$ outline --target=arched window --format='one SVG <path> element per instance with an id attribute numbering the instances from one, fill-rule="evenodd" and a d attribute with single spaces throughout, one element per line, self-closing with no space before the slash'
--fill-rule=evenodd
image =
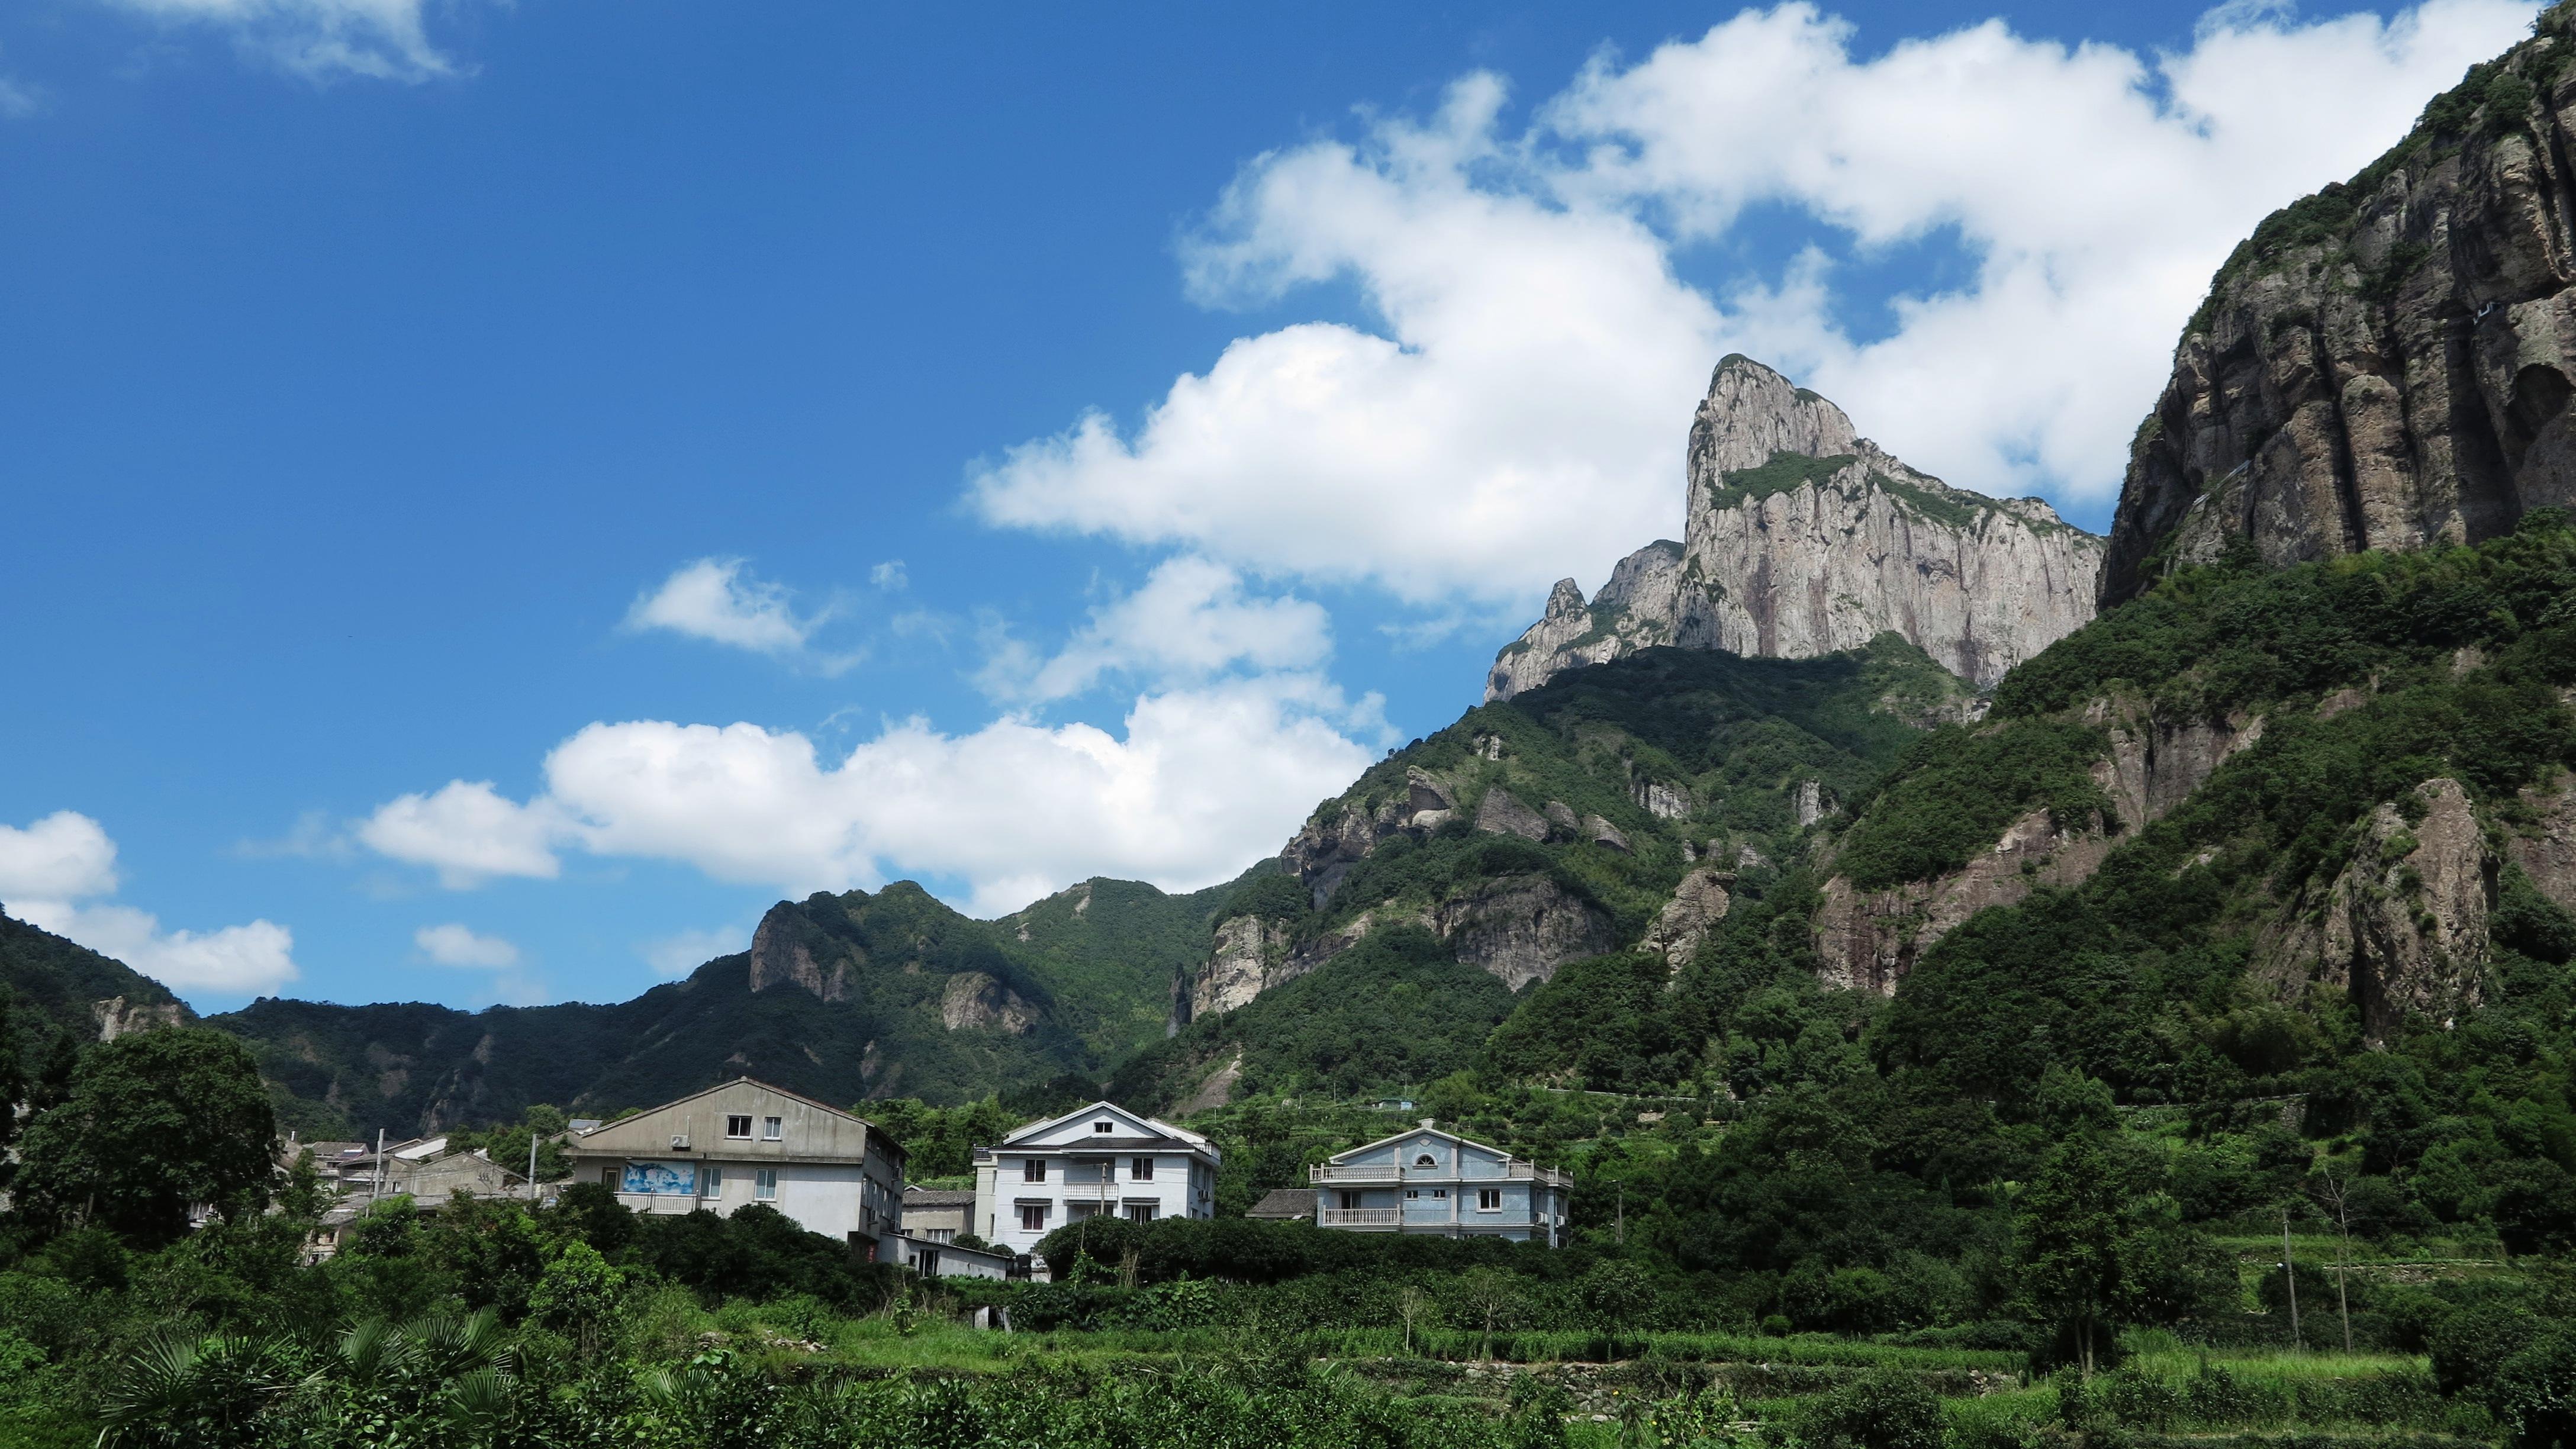
<path id="1" fill-rule="evenodd" d="M 1415 1163 L 1416 1167 L 1432 1167 L 1437 1165 L 1433 1155 L 1426 1152 L 1417 1156 Z"/>

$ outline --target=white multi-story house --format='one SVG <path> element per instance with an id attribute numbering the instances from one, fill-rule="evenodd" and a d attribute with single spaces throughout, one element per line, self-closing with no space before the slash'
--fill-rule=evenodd
<path id="1" fill-rule="evenodd" d="M 880 1240 L 893 1240 L 899 1226 L 905 1173 L 903 1147 L 864 1119 L 751 1079 L 741 1078 L 639 1114 L 566 1135 L 563 1142 L 575 1182 L 600 1182 L 617 1191 L 620 1202 L 642 1214 L 683 1214 L 705 1208 L 725 1217 L 753 1203 L 772 1206 L 810 1231 L 845 1240 L 877 1257 Z"/>
<path id="2" fill-rule="evenodd" d="M 1316 1194 L 1315 1223 L 1328 1229 L 1464 1236 L 1494 1236 L 1561 1247 L 1566 1243 L 1568 1175 L 1515 1157 L 1502 1150 L 1442 1131 L 1424 1118 L 1417 1128 L 1346 1151 L 1308 1170 Z"/>
<path id="3" fill-rule="evenodd" d="M 976 1149 L 973 1230 L 999 1249 L 1025 1255 L 1050 1231 L 1094 1215 L 1111 1215 L 1142 1223 L 1163 1217 L 1212 1218 L 1220 1153 L 1205 1137 L 1101 1101 L 1083 1109 L 1019 1129 L 994 1146 Z"/>

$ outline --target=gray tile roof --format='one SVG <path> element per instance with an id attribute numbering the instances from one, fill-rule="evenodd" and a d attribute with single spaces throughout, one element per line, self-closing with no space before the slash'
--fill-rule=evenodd
<path id="1" fill-rule="evenodd" d="M 1262 1219 L 1280 1219 L 1313 1218 L 1318 1194 L 1315 1189 L 1282 1188 L 1271 1190 L 1246 1213 L 1247 1218 Z"/>

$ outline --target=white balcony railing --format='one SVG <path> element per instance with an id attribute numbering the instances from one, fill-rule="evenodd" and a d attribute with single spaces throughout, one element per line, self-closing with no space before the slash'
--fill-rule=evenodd
<path id="1" fill-rule="evenodd" d="M 1507 1181 L 1532 1181 L 1545 1185 L 1571 1187 L 1571 1176 L 1559 1170 L 1516 1161 L 1504 1165 L 1500 1171 L 1488 1170 L 1463 1176 L 1448 1168 L 1407 1168 L 1394 1164 L 1324 1165 L 1309 1168 L 1310 1183 L 1321 1186 L 1360 1183 L 1422 1182 L 1471 1187 L 1484 1183 Z"/>
<path id="2" fill-rule="evenodd" d="M 1397 1227 L 1403 1223 L 1403 1211 L 1399 1208 L 1350 1208 L 1324 1207 L 1319 1210 L 1319 1225 L 1325 1227 Z"/>

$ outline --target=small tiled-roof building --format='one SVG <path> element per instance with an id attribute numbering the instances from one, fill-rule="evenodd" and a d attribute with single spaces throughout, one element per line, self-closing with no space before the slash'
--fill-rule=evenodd
<path id="1" fill-rule="evenodd" d="M 976 1195 L 971 1189 L 957 1190 L 906 1186 L 902 1201 L 902 1232 L 930 1243 L 950 1244 L 959 1234 L 968 1232 L 974 1209 Z"/>
<path id="2" fill-rule="evenodd" d="M 1244 1214 L 1248 1219 L 1283 1221 L 1297 1220 L 1314 1221 L 1318 1192 L 1311 1188 L 1281 1188 L 1271 1190 Z"/>

